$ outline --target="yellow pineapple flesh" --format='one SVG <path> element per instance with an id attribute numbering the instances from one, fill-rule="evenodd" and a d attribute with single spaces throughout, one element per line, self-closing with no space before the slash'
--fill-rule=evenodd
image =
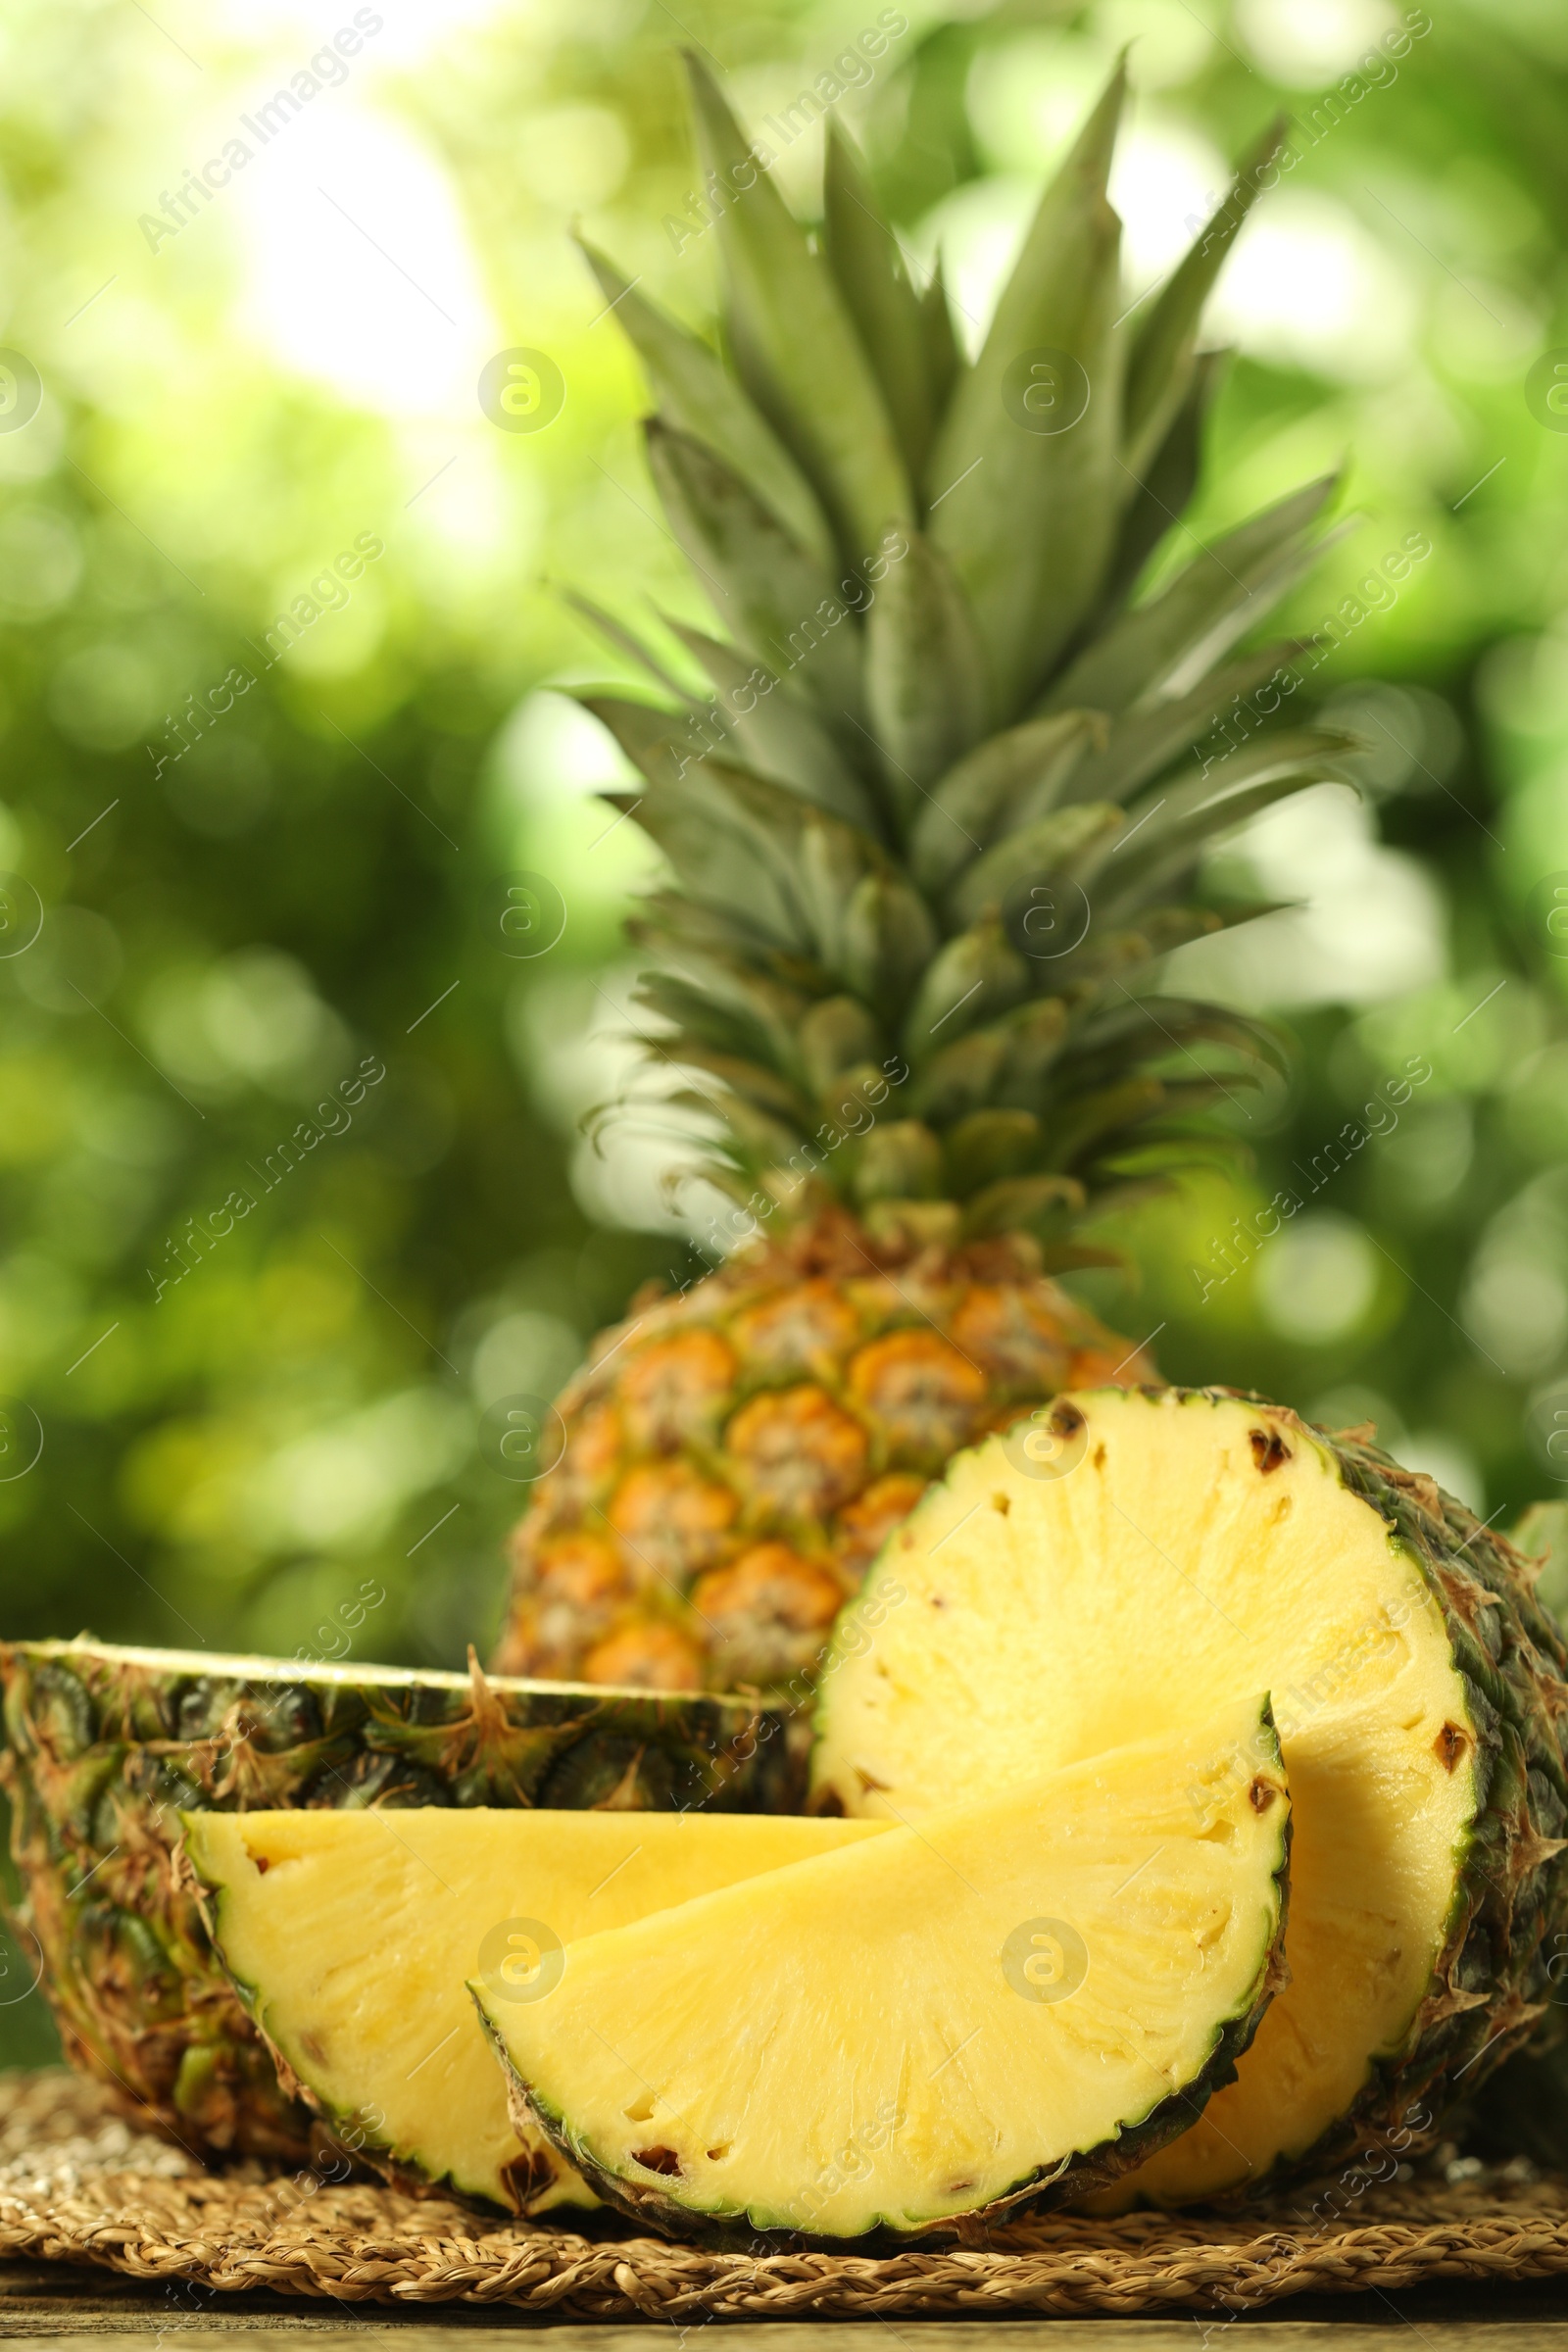
<path id="1" fill-rule="evenodd" d="M 202 1886 L 217 1951 L 286 2082 L 371 2162 L 393 2175 L 533 2214 L 597 2200 L 536 2132 L 514 2130 L 464 1980 L 488 1971 L 502 2002 L 537 1998 L 564 1944 L 880 1832 L 880 1825 L 785 1817 L 436 1807 L 191 1813 L 183 1817 L 186 1853 Z"/>

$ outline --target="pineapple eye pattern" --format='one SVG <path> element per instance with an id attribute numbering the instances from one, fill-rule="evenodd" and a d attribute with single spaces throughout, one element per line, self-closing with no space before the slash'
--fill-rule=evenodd
<path id="1" fill-rule="evenodd" d="M 560 1982 L 564 1969 L 564 1949 L 561 1939 L 546 1923 L 525 1917 L 504 1920 L 486 1933 L 478 1952 L 478 1973 L 493 1996 L 508 2002 L 531 2002 L 546 1997 Z"/>
<path id="2" fill-rule="evenodd" d="M 1071 1998 L 1081 1987 L 1089 1972 L 1089 1952 L 1082 1936 L 1070 1923 L 1048 1916 L 1024 1921 L 1009 1934 L 1002 1949 L 1001 1966 L 1009 1987 L 1023 1999 L 1052 2004 Z"/>

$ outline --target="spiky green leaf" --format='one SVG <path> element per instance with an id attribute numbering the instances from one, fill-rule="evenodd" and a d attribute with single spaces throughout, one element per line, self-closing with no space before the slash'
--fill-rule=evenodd
<path id="1" fill-rule="evenodd" d="M 944 945 L 927 963 L 909 1006 L 903 1037 L 904 1052 L 919 1067 L 966 1032 L 986 1023 L 1029 992 L 1029 968 L 1007 940 L 999 921 L 987 917 Z"/>
<path id="2" fill-rule="evenodd" d="M 1135 1058 L 1152 1062 L 1188 1060 L 1194 1041 L 1223 1046 L 1245 1060 L 1261 1060 L 1282 1071 L 1286 1058 L 1279 1037 L 1262 1023 L 1232 1008 L 1182 998 L 1140 999 L 1117 987 L 1114 1002 L 1084 1024 L 1074 1036 L 1075 1064 L 1084 1071 L 1109 1071 Z"/>
<path id="3" fill-rule="evenodd" d="M 798 1136 L 808 1134 L 815 1123 L 815 1106 L 794 1084 L 745 1053 L 726 1053 L 709 1044 L 701 1031 L 684 1030 L 657 1041 L 652 1050 L 657 1059 L 669 1066 L 706 1072 L 740 1102 L 792 1129 Z"/>
<path id="4" fill-rule="evenodd" d="M 856 1198 L 864 1204 L 880 1200 L 934 1199 L 942 1193 L 943 1155 L 941 1144 L 930 1128 L 915 1120 L 887 1121 L 871 1131 L 860 1149 L 855 1164 L 853 1182 Z"/>
<path id="5" fill-rule="evenodd" d="M 970 866 L 950 896 L 950 908 L 956 923 L 973 923 L 988 906 L 1001 907 L 1012 893 L 1033 879 L 1047 884 L 1058 878 L 1071 879 L 1092 854 L 1123 829 L 1126 821 L 1121 809 L 1107 804 L 1074 803 L 1009 834 Z"/>
<path id="6" fill-rule="evenodd" d="M 810 946 L 794 895 L 759 859 L 754 841 L 714 819 L 691 795 L 673 791 L 640 796 L 603 795 L 622 815 L 630 815 L 668 858 L 683 892 L 700 906 L 721 911 L 736 905 L 748 905 L 758 941 L 774 950 L 807 955 Z"/>
<path id="7" fill-rule="evenodd" d="M 858 879 L 880 863 L 881 852 L 866 836 L 802 802 L 787 790 L 713 758 L 691 766 L 677 778 L 661 782 L 635 802 L 610 795 L 666 853 L 680 877 L 708 904 L 726 904 L 719 882 L 728 883 L 732 904 L 757 906 L 765 920 L 759 923 L 778 946 L 833 964 L 838 956 L 844 908 Z"/>
<path id="8" fill-rule="evenodd" d="M 1231 355 L 1222 351 L 1199 354 L 1190 372 L 1185 392 L 1168 428 L 1151 456 L 1136 470 L 1123 460 L 1120 489 L 1125 502 L 1106 577 L 1102 615 L 1113 613 L 1132 596 L 1148 562 L 1177 523 L 1199 481 L 1204 425 Z"/>
<path id="9" fill-rule="evenodd" d="M 858 622 L 838 595 L 833 576 L 776 522 L 740 478 L 700 442 L 651 422 L 648 428 L 649 464 L 672 528 L 723 620 L 741 644 L 775 674 L 787 676 L 837 725 L 847 711 L 860 717 L 861 682 Z"/>
<path id="10" fill-rule="evenodd" d="M 826 137 L 823 252 L 875 375 L 911 479 L 917 479 L 929 448 L 937 412 L 928 366 L 925 322 L 896 235 L 878 202 L 862 160 L 836 115 L 829 116 Z"/>
<path id="11" fill-rule="evenodd" d="M 1085 1188 L 1080 1182 L 1057 1173 L 1007 1178 L 983 1188 L 966 1202 L 961 1231 L 966 1240 L 1036 1225 L 1051 1210 L 1082 1211 L 1085 1201 Z M 1103 1252 L 1087 1253 L 1085 1262 L 1111 1263 Z"/>
<path id="12" fill-rule="evenodd" d="M 901 876 L 871 872 L 858 885 L 845 909 L 839 967 L 843 980 L 896 1028 L 938 943 L 938 933 L 927 902 Z"/>
<path id="13" fill-rule="evenodd" d="M 951 1197 L 962 1200 L 979 1191 L 982 1186 L 1018 1175 L 1030 1167 L 1042 1144 L 1042 1121 L 1032 1112 L 1020 1109 L 985 1108 L 960 1119 L 946 1135 L 946 1178 Z"/>
<path id="14" fill-rule="evenodd" d="M 940 1051 L 914 1083 L 910 1098 L 910 1107 L 944 1130 L 966 1113 L 989 1103 L 1008 1058 L 1007 1041 L 999 1028 L 973 1032 Z"/>
<path id="15" fill-rule="evenodd" d="M 705 738 L 690 730 L 691 710 L 679 711 L 623 697 L 581 691 L 573 699 L 609 729 L 620 749 L 649 782 L 673 782 L 704 754 Z"/>
<path id="16" fill-rule="evenodd" d="M 802 1020 L 797 1041 L 801 1066 L 808 1083 L 819 1094 L 832 1087 L 845 1073 L 866 1062 L 879 1062 L 885 1050 L 883 1034 L 865 1004 L 853 996 L 839 995 L 815 1004 Z"/>
<path id="17" fill-rule="evenodd" d="M 874 831 L 878 819 L 866 790 L 842 757 L 832 737 L 800 696 L 763 665 L 747 660 L 732 647 L 675 620 L 666 623 L 706 671 L 715 690 L 713 702 L 701 714 L 712 724 L 723 725 L 745 764 L 858 826 Z"/>
<path id="18" fill-rule="evenodd" d="M 1290 667 L 1295 646 L 1284 641 L 1258 650 L 1212 672 L 1184 696 L 1132 708 L 1113 723 L 1101 749 L 1091 748 L 1069 778 L 1064 798 L 1126 801 L 1201 739 L 1216 759 L 1263 728 L 1297 686 Z M 1278 672 L 1285 676 L 1264 698 L 1255 695 Z"/>
<path id="19" fill-rule="evenodd" d="M 712 1049 L 740 1055 L 763 1069 L 779 1072 L 789 1069 L 794 1033 L 791 1015 L 798 1010 L 785 993 L 754 979 L 707 968 L 695 960 L 685 971 L 670 969 L 645 975 L 639 984 L 637 1003 L 676 1032 L 694 1035 Z"/>
<path id="20" fill-rule="evenodd" d="M 866 628 L 866 704 L 871 726 L 880 745 L 889 794 L 907 827 L 925 790 L 970 750 L 982 731 L 986 707 L 985 665 L 968 603 L 944 554 L 917 531 L 903 533 L 906 553 L 888 566 L 869 612 Z"/>
<path id="21" fill-rule="evenodd" d="M 1042 203 L 977 361 L 956 389 L 926 473 L 931 534 L 950 555 L 974 608 L 991 669 L 993 710 L 998 721 L 1013 716 L 1043 685 L 1054 659 L 1100 596 L 1112 551 L 1125 343 L 1117 338 L 1119 223 L 1104 195 L 1125 82 L 1120 68 Z M 1054 397 L 1078 409 L 1077 376 L 1044 354 L 1064 353 L 1087 381 L 1088 403 L 1065 430 L 1037 430 L 1035 416 L 1023 409 L 1019 372 L 1034 365 L 1050 372 Z"/>
<path id="22" fill-rule="evenodd" d="M 943 417 L 964 366 L 954 332 L 940 254 L 920 301 L 923 344 L 928 380 L 930 384 L 934 418 Z"/>
<path id="23" fill-rule="evenodd" d="M 578 612 L 595 630 L 627 659 L 643 669 L 661 686 L 683 703 L 689 700 L 687 688 L 635 633 L 588 597 L 569 589 L 563 592 L 564 602 Z"/>
<path id="24" fill-rule="evenodd" d="M 909 836 L 908 856 L 912 873 L 923 888 L 938 892 L 968 860 L 981 854 L 1024 795 L 1036 814 L 1066 787 L 1093 747 L 1105 739 L 1105 724 L 1096 712 L 1073 711 L 1013 727 L 984 743 L 934 784 Z"/>
<path id="25" fill-rule="evenodd" d="M 1266 736 L 1208 767 L 1190 770 L 1160 787 L 1147 806 L 1133 804 L 1126 843 L 1097 859 L 1094 890 L 1097 906 L 1108 914 L 1132 902 L 1142 902 L 1202 853 L 1207 844 L 1262 808 L 1310 783 L 1339 778 L 1356 739 L 1332 730 L 1308 728 Z"/>
<path id="26" fill-rule="evenodd" d="M 1046 710 L 1090 707 L 1116 715 L 1136 705 L 1187 691 L 1261 616 L 1321 551 L 1308 532 L 1336 486 L 1336 475 L 1318 479 L 1267 508 L 1200 553 L 1152 601 L 1114 621 L 1068 667 L 1046 696 Z"/>
<path id="27" fill-rule="evenodd" d="M 1117 1134 L 1159 1112 L 1167 1103 L 1168 1090 L 1158 1079 L 1138 1075 L 1094 1091 L 1076 1092 L 1062 1102 L 1051 1126 L 1047 1155 L 1052 1167 L 1067 1170 L 1113 1133 Z"/>
<path id="28" fill-rule="evenodd" d="M 829 520 L 814 490 L 780 440 L 715 353 L 641 295 L 608 258 L 583 241 L 583 251 L 619 324 L 633 344 L 647 371 L 661 417 L 671 427 L 707 444 L 772 513 L 789 534 L 828 569 L 835 567 L 836 552 Z"/>
<path id="29" fill-rule="evenodd" d="M 1136 476 L 1164 438 L 1187 391 L 1201 311 L 1235 238 L 1264 183 L 1264 177 L 1285 140 L 1286 120 L 1278 117 L 1240 167 L 1227 196 L 1136 326 L 1127 377 L 1124 408 L 1125 459 Z"/>
<path id="30" fill-rule="evenodd" d="M 728 289 L 728 315 L 736 363 L 753 400 L 814 485 L 837 529 L 841 555 L 852 564 L 872 556 L 888 523 L 913 520 L 909 482 L 878 386 L 825 262 L 814 253 L 736 122 L 704 60 L 690 52 L 687 59 L 703 166 L 723 193 L 717 230 Z"/>

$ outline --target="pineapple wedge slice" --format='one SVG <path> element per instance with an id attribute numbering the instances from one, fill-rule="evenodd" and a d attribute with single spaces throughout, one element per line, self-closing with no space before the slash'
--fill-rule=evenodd
<path id="1" fill-rule="evenodd" d="M 1568 1920 L 1562 1648 L 1515 1554 L 1460 1505 L 1348 1433 L 1332 1439 L 1283 1408 L 1217 1391 L 1100 1391 L 1069 1397 L 956 1459 L 883 1552 L 859 1603 L 884 1619 L 872 1644 L 845 1639 L 823 1677 L 813 1773 L 817 1799 L 845 1812 L 919 1823 L 957 1787 L 994 1791 L 1187 1719 L 1237 1688 L 1271 1687 L 1295 1807 L 1288 1984 L 1238 2072 L 1191 2131 L 1098 2204 L 1181 2204 L 1428 2141 L 1454 2087 L 1468 2094 L 1545 2013 L 1552 1933 Z"/>
<path id="2" fill-rule="evenodd" d="M 207 1891 L 206 1907 L 219 1954 L 286 2079 L 358 2149 L 389 2170 L 531 2213 L 597 2201 L 537 2130 L 512 2128 L 503 2087 L 464 1984 L 476 1968 L 487 1969 L 514 2002 L 549 1983 L 564 1944 L 788 1863 L 882 1835 L 882 1825 L 782 1817 L 428 1808 L 184 1814 L 185 1850 Z"/>
<path id="3" fill-rule="evenodd" d="M 878 2229 L 910 2235 L 1031 2201 L 1054 2202 L 1118 2174 L 1185 2128 L 1248 2042 L 1278 1982 L 1290 1806 L 1267 1700 L 1235 1701 L 1204 1725 L 1124 1748 L 1019 1789 L 939 1812 L 869 1846 L 824 1854 L 571 1945 L 553 1990 L 531 2004 L 500 1997 L 493 1977 L 470 1984 L 514 2083 L 514 2113 L 533 2116 L 601 2196 L 660 2228 L 742 2245 L 774 2231 L 841 2241 Z"/>

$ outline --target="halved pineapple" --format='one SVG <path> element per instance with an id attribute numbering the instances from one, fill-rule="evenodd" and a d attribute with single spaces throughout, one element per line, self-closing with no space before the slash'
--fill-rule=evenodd
<path id="1" fill-rule="evenodd" d="M 464 1984 L 476 1969 L 489 1971 L 503 2000 L 528 2000 L 551 1977 L 562 1944 L 779 1866 L 879 1835 L 881 1824 L 726 1815 L 412 1808 L 406 1810 L 206 1812 L 183 1816 L 187 1853 L 208 1889 L 215 1945 L 274 2055 L 313 2104 L 370 2157 L 421 2179 L 535 2214 L 557 2204 L 597 2201 L 537 2131 L 513 2129 L 501 2081 Z"/>
<path id="2" fill-rule="evenodd" d="M 1249 2040 L 1278 1979 L 1289 1808 L 1267 1699 L 1236 1700 L 1204 1726 L 1143 1742 L 1019 1789 L 939 1813 L 865 1846 L 822 1855 L 568 1946 L 559 1983 L 535 2004 L 509 2003 L 484 1982 L 472 1984 L 518 2097 L 604 2197 L 664 2229 L 744 2243 L 753 2230 L 845 2239 L 880 2228 L 912 2234 L 1029 2200 L 1055 2201 L 1120 2172 L 1183 2128 Z"/>
<path id="3" fill-rule="evenodd" d="M 865 1590 L 880 1630 L 844 1641 L 824 1676 L 813 1779 L 818 1799 L 855 1814 L 920 1821 L 957 1788 L 998 1789 L 1203 1713 L 1228 1690 L 1271 1687 L 1295 1808 L 1288 1986 L 1266 2017 L 1237 2079 L 1190 2131 L 1113 2193 L 1172 2204 L 1261 2181 L 1272 2172 L 1429 2137 L 1453 2081 L 1468 2091 L 1543 2013 L 1551 1933 L 1565 1924 L 1562 1648 L 1508 1545 L 1432 1485 L 1350 1439 L 1331 1440 L 1279 1408 L 1217 1392 L 1097 1392 L 1070 1398 L 956 1459 L 885 1551 Z"/>

